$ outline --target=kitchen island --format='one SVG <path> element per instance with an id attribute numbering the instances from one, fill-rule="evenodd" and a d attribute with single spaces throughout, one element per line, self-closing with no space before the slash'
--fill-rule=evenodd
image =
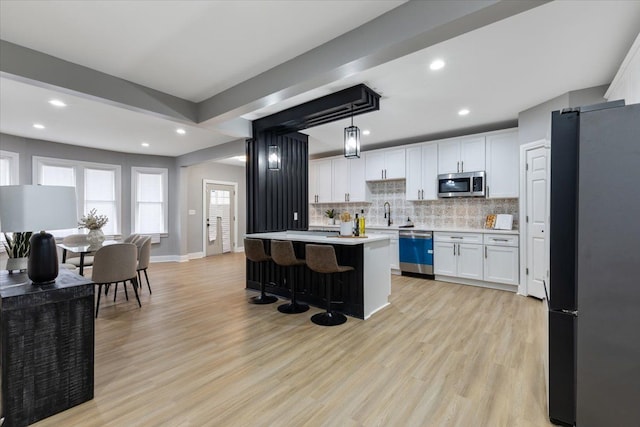
<path id="1" fill-rule="evenodd" d="M 334 285 L 333 299 L 340 302 L 334 304 L 335 310 L 351 316 L 366 319 L 379 310 L 389 304 L 388 299 L 391 290 L 389 266 L 389 237 L 385 235 L 372 235 L 362 238 L 345 238 L 316 232 L 298 231 L 247 234 L 246 238 L 263 239 L 266 252 L 270 253 L 270 240 L 292 240 L 297 258 L 305 259 L 305 244 L 328 244 L 334 247 L 339 265 L 354 266 L 354 271 L 340 275 L 341 284 L 336 281 Z M 321 308 L 325 306 L 324 298 L 325 292 L 322 275 L 313 272 L 307 268 L 302 268 L 295 271 L 294 279 L 299 293 L 296 298 L 307 303 Z M 287 270 L 269 262 L 265 267 L 265 280 L 267 284 L 267 292 L 289 298 L 290 292 L 283 280 Z M 259 270 L 256 264 L 247 259 L 247 288 L 259 290 Z"/>

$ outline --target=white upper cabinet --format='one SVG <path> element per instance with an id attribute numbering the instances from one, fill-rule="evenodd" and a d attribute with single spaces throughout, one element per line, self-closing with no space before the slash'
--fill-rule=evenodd
<path id="1" fill-rule="evenodd" d="M 438 145 L 438 173 L 443 174 L 463 172 L 485 171 L 485 136 L 474 136 L 439 142 Z"/>
<path id="2" fill-rule="evenodd" d="M 434 143 L 431 144 L 423 144 L 411 147 L 406 149 L 406 200 L 437 200 L 438 150 L 438 145 Z"/>
<path id="3" fill-rule="evenodd" d="M 332 160 L 318 160 L 320 161 L 309 162 L 309 203 L 326 203 L 331 202 L 332 196 Z"/>
<path id="4" fill-rule="evenodd" d="M 333 179 L 332 202 L 365 202 L 368 198 L 368 194 L 365 179 L 365 161 L 361 158 L 357 158 L 349 159 L 343 157 L 332 160 L 333 174 Z"/>
<path id="5" fill-rule="evenodd" d="M 517 198 L 519 195 L 519 150 L 518 131 L 514 130 L 508 132 L 491 135 L 486 136 L 486 188 L 487 198 Z"/>
<path id="6" fill-rule="evenodd" d="M 367 181 L 376 181 L 388 179 L 405 179 L 405 148 L 398 149 L 375 151 L 365 153 L 365 168 Z"/>

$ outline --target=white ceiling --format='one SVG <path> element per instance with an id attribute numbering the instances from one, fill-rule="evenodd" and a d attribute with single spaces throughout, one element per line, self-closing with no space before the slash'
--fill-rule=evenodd
<path id="1" fill-rule="evenodd" d="M 640 27 L 640 1 L 555 1 L 404 57 L 245 115 L 248 119 L 258 118 L 358 83 L 365 83 L 382 94 L 380 111 L 355 117 L 355 125 L 371 130 L 371 135 L 363 138 L 363 146 L 403 140 L 516 119 L 519 112 L 569 91 L 610 83 Z M 396 1 L 312 1 L 160 2 L 126 1 L 116 2 L 36 1 L 0 1 L 0 35 L 2 39 L 193 101 L 205 99 L 348 31 L 403 3 Z M 189 126 L 97 100 L 11 80 L 0 77 L 0 131 L 9 134 L 119 151 L 175 156 L 238 139 L 195 124 Z M 311 154 L 341 150 L 343 129 L 347 120 L 309 129 Z M 259 21 L 266 18 L 281 24 L 272 26 L 283 30 L 257 31 Z M 431 72 L 427 66 L 433 58 L 443 58 L 447 64 L 441 71 Z M 65 101 L 69 106 L 58 110 L 46 102 L 54 97 Z M 292 38 L 290 22 L 306 22 Z M 456 112 L 466 106 L 472 113 L 462 118 Z M 31 124 L 41 121 L 47 129 L 35 130 Z M 176 127 L 186 128 L 187 135 L 176 135 Z M 141 147 L 141 142 L 150 142 L 150 148 Z"/>

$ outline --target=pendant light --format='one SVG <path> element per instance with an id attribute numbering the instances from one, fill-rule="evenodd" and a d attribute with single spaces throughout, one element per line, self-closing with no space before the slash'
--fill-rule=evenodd
<path id="1" fill-rule="evenodd" d="M 353 103 L 351 106 L 351 126 L 344 128 L 344 156 L 347 158 L 360 158 L 360 129 L 356 126 L 353 125 Z"/>
<path id="2" fill-rule="evenodd" d="M 279 170 L 281 165 L 281 161 L 280 150 L 277 145 L 270 145 L 268 148 L 268 170 Z"/>

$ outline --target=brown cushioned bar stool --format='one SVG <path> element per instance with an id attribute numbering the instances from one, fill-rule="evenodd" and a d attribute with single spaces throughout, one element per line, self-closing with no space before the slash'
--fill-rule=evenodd
<path id="1" fill-rule="evenodd" d="M 307 266 L 313 271 L 328 275 L 325 277 L 326 293 L 326 312 L 313 315 L 311 319 L 313 323 L 324 326 L 330 326 L 339 325 L 344 323 L 348 320 L 345 315 L 331 310 L 331 296 L 333 276 L 337 273 L 342 273 L 354 270 L 352 266 L 344 266 L 338 265 L 334 247 L 329 245 L 318 245 L 308 244 L 305 249 Z"/>
<path id="2" fill-rule="evenodd" d="M 244 238 L 244 248 L 246 256 L 249 260 L 258 264 L 260 283 L 260 296 L 252 297 L 248 302 L 255 304 L 268 304 L 276 302 L 278 298 L 274 296 L 265 294 L 264 263 L 271 261 L 271 257 L 267 255 L 264 249 L 264 245 L 262 239 L 256 239 Z"/>
<path id="3" fill-rule="evenodd" d="M 296 258 L 294 249 L 291 241 L 284 241 L 272 240 L 271 245 L 271 256 L 273 261 L 278 265 L 285 267 L 287 269 L 286 273 L 285 284 L 290 283 L 291 301 L 292 302 L 278 306 L 278 310 L 283 313 L 289 314 L 305 312 L 310 308 L 307 304 L 299 304 L 296 300 L 296 286 L 292 279 L 294 268 L 307 264 L 304 260 Z"/>

